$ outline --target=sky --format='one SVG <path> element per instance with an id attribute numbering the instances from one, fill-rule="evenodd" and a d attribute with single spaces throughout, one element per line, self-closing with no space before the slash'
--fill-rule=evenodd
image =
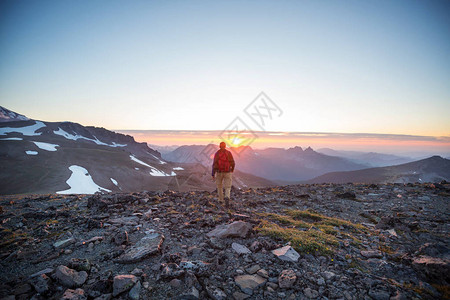
<path id="1" fill-rule="evenodd" d="M 117 130 L 223 130 L 237 123 L 250 130 L 281 132 L 368 133 L 372 134 L 450 137 L 450 2 L 446 1 L 147 1 L 17 1 L 5 0 L 0 2 L 0 105 L 34 119 L 49 121 L 70 121 Z M 262 93 L 272 110 L 257 98 Z M 264 124 L 258 121 L 264 115 Z"/>

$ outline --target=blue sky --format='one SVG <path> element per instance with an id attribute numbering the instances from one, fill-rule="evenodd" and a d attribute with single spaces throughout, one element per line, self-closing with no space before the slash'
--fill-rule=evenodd
<path id="1" fill-rule="evenodd" d="M 0 105 L 36 119 L 55 121 L 66 120 L 113 129 L 222 130 L 237 116 L 245 118 L 243 110 L 262 90 L 283 110 L 283 115 L 267 124 L 266 130 L 278 131 L 370 133 L 450 136 L 450 126 L 450 6 L 449 1 L 8 1 L 0 3 Z"/>

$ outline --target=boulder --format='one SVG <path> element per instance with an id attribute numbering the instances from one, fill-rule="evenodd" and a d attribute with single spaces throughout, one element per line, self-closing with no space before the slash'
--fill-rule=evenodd
<path id="1" fill-rule="evenodd" d="M 236 221 L 234 222 L 229 224 L 225 224 L 219 225 L 214 229 L 208 233 L 207 232 L 207 236 L 210 238 L 214 237 L 218 238 L 237 237 L 246 237 L 248 233 L 252 228 L 252 226 L 250 223 L 242 221 Z"/>
<path id="2" fill-rule="evenodd" d="M 88 274 L 84 271 L 78 272 L 65 266 L 61 265 L 60 265 L 56 270 L 54 275 L 57 280 L 63 285 L 70 288 L 77 287 L 81 286 L 86 280 L 88 276 Z"/>
<path id="3" fill-rule="evenodd" d="M 437 281 L 450 282 L 450 262 L 448 259 L 426 256 L 420 256 L 413 259 L 412 265 L 416 270 L 420 272 L 433 281 Z"/>
<path id="4" fill-rule="evenodd" d="M 278 257 L 280 259 L 284 261 L 294 262 L 298 261 L 298 260 L 300 256 L 291 246 L 284 246 L 284 247 L 273 250 L 272 253 Z"/>
<path id="5" fill-rule="evenodd" d="M 119 263 L 133 263 L 138 262 L 145 258 L 149 256 L 160 252 L 161 246 L 164 240 L 164 236 L 159 233 L 152 233 L 144 237 L 138 242 L 118 258 L 115 261 Z"/>
<path id="6" fill-rule="evenodd" d="M 113 296 L 115 297 L 120 294 L 131 289 L 138 281 L 137 277 L 133 275 L 128 274 L 126 275 L 118 275 L 114 277 L 113 284 Z"/>
<path id="7" fill-rule="evenodd" d="M 250 254 L 251 252 L 246 246 L 236 243 L 232 243 L 232 249 L 238 253 L 239 254 Z"/>
<path id="8" fill-rule="evenodd" d="M 235 282 L 243 292 L 249 295 L 252 295 L 254 289 L 264 285 L 267 281 L 266 279 L 258 275 L 240 275 L 236 277 L 235 278 Z"/>

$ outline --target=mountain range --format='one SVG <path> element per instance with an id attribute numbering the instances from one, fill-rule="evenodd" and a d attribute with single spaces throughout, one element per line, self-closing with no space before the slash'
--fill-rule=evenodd
<path id="1" fill-rule="evenodd" d="M 331 171 L 347 171 L 367 168 L 367 165 L 353 162 L 344 158 L 326 155 L 315 151 L 309 147 L 303 150 L 300 146 L 287 149 L 281 148 L 269 148 L 261 150 L 252 149 L 249 145 L 240 147 L 231 149 L 235 160 L 239 170 L 248 173 L 274 181 L 281 182 L 293 182 L 307 180 Z M 204 153 L 213 153 L 218 149 L 217 145 L 208 144 L 210 145 L 196 145 L 182 146 L 172 151 L 161 155 L 165 160 L 176 162 L 198 162 L 209 166 L 211 158 Z"/>
<path id="2" fill-rule="evenodd" d="M 210 177 L 210 169 L 196 163 L 184 164 L 169 162 L 162 159 L 159 152 L 148 147 L 146 143 L 137 143 L 132 136 L 117 133 L 101 128 L 86 126 L 70 122 L 48 122 L 32 120 L 0 106 L 0 194 L 11 194 L 34 193 L 40 194 L 57 192 L 62 194 L 79 193 L 93 193 L 101 191 L 129 192 L 147 190 L 165 190 L 169 189 L 184 190 L 200 189 L 205 190 L 213 190 L 215 186 Z M 268 180 L 237 171 L 235 175 L 236 187 L 257 186 L 267 186 L 273 184 Z"/>
<path id="3" fill-rule="evenodd" d="M 118 133 L 102 128 L 82 125 L 70 122 L 48 122 L 30 119 L 0 106 L 0 194 L 58 193 L 62 194 L 106 192 L 131 192 L 149 190 L 215 190 L 215 184 L 211 178 L 211 169 L 212 155 L 218 150 L 218 145 L 186 145 L 175 148 L 165 146 L 163 154 L 144 143 L 136 142 L 132 136 Z M 310 147 L 253 149 L 249 145 L 231 149 L 237 164 L 233 184 L 236 188 L 265 187 L 280 184 L 328 182 L 421 182 L 450 180 L 450 168 L 448 159 L 436 157 L 394 166 L 384 166 L 389 162 L 393 164 L 410 160 L 407 158 L 377 153 L 337 152 L 331 149 L 321 149 L 317 152 Z M 383 167 L 369 168 L 374 165 Z"/>

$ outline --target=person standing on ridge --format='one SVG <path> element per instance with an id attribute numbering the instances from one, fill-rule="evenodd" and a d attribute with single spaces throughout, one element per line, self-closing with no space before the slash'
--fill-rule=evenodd
<path id="1" fill-rule="evenodd" d="M 232 173 L 235 167 L 235 162 L 233 157 L 230 151 L 226 150 L 226 146 L 225 142 L 221 142 L 219 146 L 221 148 L 215 153 L 214 157 L 212 169 L 212 176 L 216 183 L 218 192 L 219 202 L 224 202 L 224 197 L 223 186 L 225 189 L 225 207 L 228 208 L 230 207 L 230 196 L 232 181 Z"/>

